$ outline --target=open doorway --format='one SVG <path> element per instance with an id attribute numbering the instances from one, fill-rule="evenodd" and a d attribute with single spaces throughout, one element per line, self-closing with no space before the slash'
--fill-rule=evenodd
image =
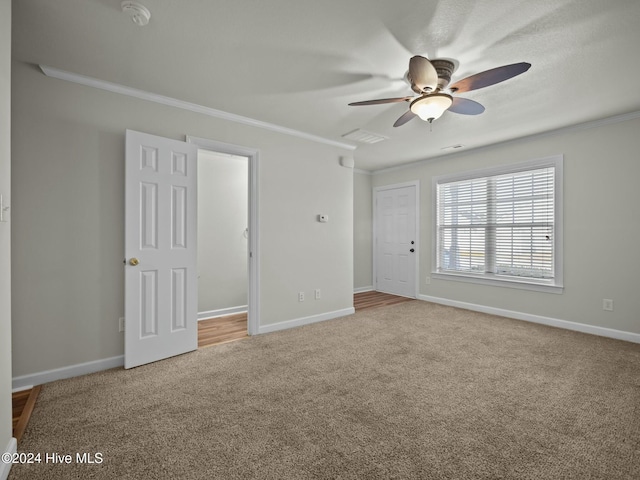
<path id="1" fill-rule="evenodd" d="M 126 130 L 125 179 L 125 316 L 134 323 L 125 329 L 125 368 L 131 368 L 194 350 L 198 347 L 197 311 L 198 307 L 197 276 L 197 164 L 198 148 L 245 157 L 248 161 L 248 232 L 248 247 L 245 253 L 248 257 L 247 332 L 251 336 L 259 333 L 260 317 L 258 198 L 259 193 L 258 150 L 194 137 L 187 136 L 187 142 L 134 131 Z"/>
<path id="2" fill-rule="evenodd" d="M 248 335 L 254 335 L 259 333 L 260 317 L 260 289 L 259 280 L 260 276 L 259 251 L 259 213 L 258 209 L 259 199 L 259 151 L 251 148 L 193 136 L 187 136 L 187 142 L 197 146 L 199 152 L 204 150 L 221 154 L 226 154 L 235 157 L 244 157 L 248 164 L 248 171 L 245 177 L 245 181 L 248 189 L 248 206 L 244 212 L 248 215 L 241 233 L 246 246 L 245 255 L 247 262 L 247 283 L 246 297 L 247 312 L 246 327 Z M 229 202 L 225 200 L 225 206 Z"/>
<path id="3" fill-rule="evenodd" d="M 238 340 L 247 336 L 249 233 L 249 158 L 245 156 L 199 149 L 197 182 L 198 186 L 197 256 L 198 272 L 198 347 Z"/>

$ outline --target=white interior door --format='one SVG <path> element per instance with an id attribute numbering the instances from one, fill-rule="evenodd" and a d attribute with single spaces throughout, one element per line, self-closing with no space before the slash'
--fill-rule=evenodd
<path id="1" fill-rule="evenodd" d="M 125 368 L 130 368 L 197 349 L 197 267 L 196 263 L 197 175 L 197 146 L 188 143 L 128 130 L 126 130 L 125 194 Z"/>
<path id="2" fill-rule="evenodd" d="M 383 292 L 415 298 L 416 292 L 417 237 L 416 226 L 416 184 L 394 188 L 377 189 L 375 195 L 376 228 L 375 232 L 375 260 L 376 290 Z"/>

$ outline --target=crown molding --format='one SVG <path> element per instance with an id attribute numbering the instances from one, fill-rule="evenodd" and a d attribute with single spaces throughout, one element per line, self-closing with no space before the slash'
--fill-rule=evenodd
<path id="1" fill-rule="evenodd" d="M 61 70 L 45 65 L 38 65 L 45 76 L 66 81 L 144 100 L 201 114 L 225 120 L 300 138 L 352 151 L 356 149 L 355 145 L 329 139 L 290 128 L 235 114 L 161 95 L 90 77 Z"/>
<path id="2" fill-rule="evenodd" d="M 541 132 L 487 145 L 466 149 L 464 151 L 435 156 L 390 167 L 380 169 L 371 171 L 372 175 L 378 175 L 413 167 L 424 164 L 443 158 L 453 158 L 463 156 L 471 152 L 477 152 L 492 149 L 499 146 L 512 144 L 524 141 L 553 136 L 568 133 L 581 131 L 640 118 L 640 110 L 631 112 L 571 125 Z"/>

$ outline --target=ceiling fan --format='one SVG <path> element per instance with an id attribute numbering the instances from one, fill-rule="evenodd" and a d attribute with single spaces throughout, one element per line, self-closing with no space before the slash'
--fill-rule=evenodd
<path id="1" fill-rule="evenodd" d="M 393 126 L 398 128 L 417 116 L 430 123 L 441 116 L 447 110 L 455 113 L 467 115 L 476 115 L 484 112 L 485 108 L 479 103 L 469 99 L 453 96 L 454 93 L 461 93 L 479 89 L 502 82 L 525 72 L 531 67 L 530 63 L 523 62 L 506 65 L 481 72 L 458 81 L 452 85 L 448 87 L 454 68 L 454 62 L 444 59 L 435 59 L 431 61 L 421 56 L 415 56 L 410 59 L 407 77 L 412 89 L 419 96 L 410 96 L 363 101 L 350 103 L 349 106 L 359 106 L 401 102 L 410 102 L 409 110 L 397 119 Z"/>

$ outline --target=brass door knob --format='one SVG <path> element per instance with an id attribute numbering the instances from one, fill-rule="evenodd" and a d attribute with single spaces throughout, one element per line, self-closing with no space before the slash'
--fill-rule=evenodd
<path id="1" fill-rule="evenodd" d="M 135 258 L 131 258 L 129 262 L 131 264 L 129 265 L 135 266 L 139 264 L 139 263 L 138 259 L 134 257 Z"/>

